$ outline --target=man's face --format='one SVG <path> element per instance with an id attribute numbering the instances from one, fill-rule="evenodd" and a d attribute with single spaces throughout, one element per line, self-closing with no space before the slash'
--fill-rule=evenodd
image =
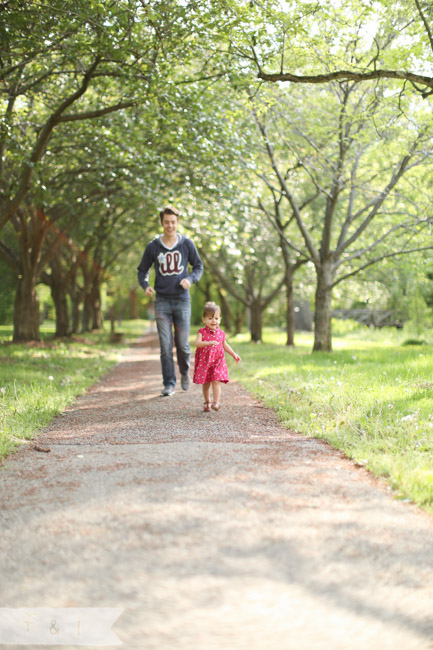
<path id="1" fill-rule="evenodd" d="M 164 214 L 162 220 L 162 224 L 165 236 L 171 238 L 175 236 L 177 231 L 178 222 L 178 218 L 173 214 Z"/>

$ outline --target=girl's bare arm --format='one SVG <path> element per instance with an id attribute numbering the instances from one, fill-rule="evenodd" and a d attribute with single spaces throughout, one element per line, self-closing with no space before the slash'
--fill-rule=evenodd
<path id="1" fill-rule="evenodd" d="M 224 350 L 228 352 L 235 360 L 238 364 L 239 361 L 241 361 L 241 357 L 235 352 L 227 342 L 228 341 L 224 341 L 223 344 Z"/>
<path id="2" fill-rule="evenodd" d="M 216 341 L 203 341 L 201 332 L 198 332 L 195 342 L 195 346 L 198 348 L 213 346 L 220 344 Z"/>

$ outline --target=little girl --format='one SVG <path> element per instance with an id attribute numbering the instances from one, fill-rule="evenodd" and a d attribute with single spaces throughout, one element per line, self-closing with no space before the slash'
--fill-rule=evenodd
<path id="1" fill-rule="evenodd" d="M 199 330 L 195 342 L 196 348 L 193 381 L 194 383 L 203 385 L 204 407 L 204 412 L 210 412 L 211 408 L 216 411 L 220 410 L 221 383 L 228 383 L 229 379 L 224 350 L 228 352 L 237 363 L 242 359 L 233 350 L 227 342 L 224 331 L 218 328 L 221 320 L 221 308 L 213 302 L 207 302 L 204 306 L 202 319 L 205 326 Z M 212 385 L 213 401 L 210 400 L 210 391 Z"/>

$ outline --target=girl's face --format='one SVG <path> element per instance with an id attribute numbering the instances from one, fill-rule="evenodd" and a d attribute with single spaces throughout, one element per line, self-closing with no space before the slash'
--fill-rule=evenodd
<path id="1" fill-rule="evenodd" d="M 214 331 L 217 329 L 221 320 L 221 315 L 219 311 L 217 311 L 212 314 L 207 312 L 203 318 L 203 320 L 204 324 L 210 329 Z"/>

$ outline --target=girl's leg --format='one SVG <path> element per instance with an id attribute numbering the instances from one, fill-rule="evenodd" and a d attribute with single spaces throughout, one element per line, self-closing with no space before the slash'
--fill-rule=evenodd
<path id="1" fill-rule="evenodd" d="M 204 398 L 204 411 L 209 412 L 211 407 L 210 390 L 211 385 L 210 383 L 206 383 L 202 385 L 203 396 Z"/>
<path id="2" fill-rule="evenodd" d="M 221 383 L 218 381 L 213 381 L 212 384 L 213 397 L 212 408 L 215 410 L 219 410 L 220 408 L 221 386 Z"/>

